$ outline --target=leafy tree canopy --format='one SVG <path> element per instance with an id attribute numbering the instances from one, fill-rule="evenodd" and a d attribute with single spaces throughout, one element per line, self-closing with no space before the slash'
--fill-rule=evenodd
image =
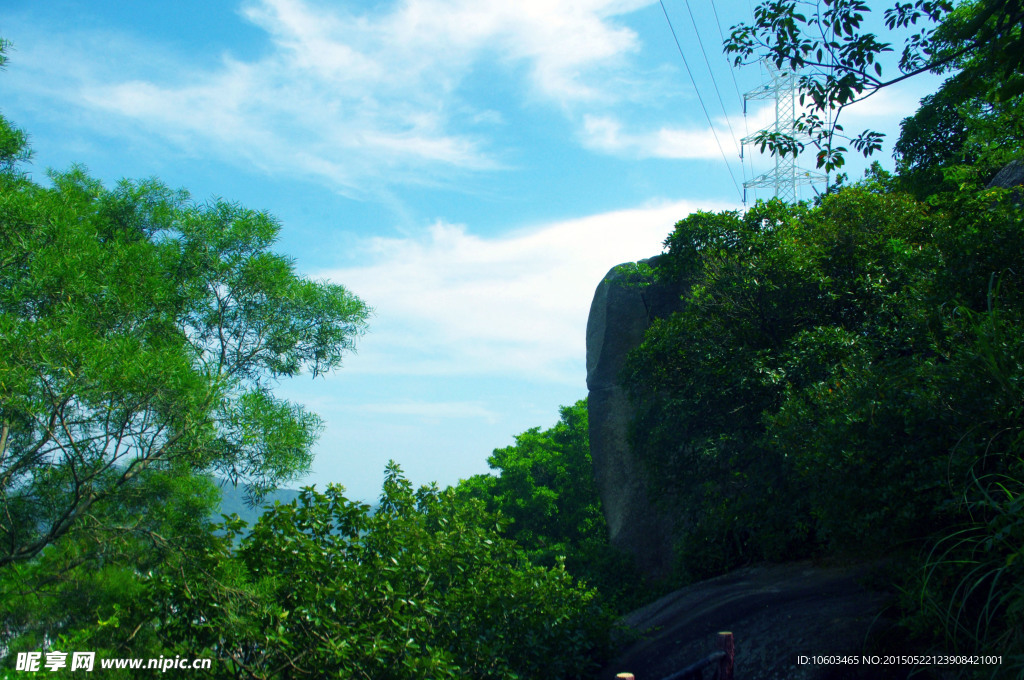
<path id="1" fill-rule="evenodd" d="M 650 592 L 636 576 L 629 558 L 609 544 L 607 526 L 594 479 L 590 453 L 587 402 L 581 400 L 570 406 L 560 407 L 560 421 L 549 429 L 533 428 L 515 436 L 515 445 L 494 450 L 487 463 L 498 475 L 477 475 L 459 483 L 455 491 L 462 497 L 483 501 L 488 510 L 512 521 L 503 528 L 503 534 L 521 546 L 534 564 L 550 567 L 564 561 L 565 567 L 572 576 L 595 587 L 613 607 L 622 610 L 638 605 Z"/>
<path id="2" fill-rule="evenodd" d="M 965 174 L 986 183 L 1007 163 L 1024 158 L 1024 97 L 1020 96 L 1004 101 L 995 101 L 982 94 L 971 94 L 972 90 L 964 87 L 963 73 L 950 79 L 935 93 L 924 98 L 918 111 L 903 121 L 900 137 L 893 147 L 899 173 L 898 184 L 923 200 L 933 194 L 955 190 L 965 180 Z"/>
<path id="3" fill-rule="evenodd" d="M 331 486 L 322 494 L 308 487 L 295 502 L 274 505 L 234 551 L 229 537 L 180 571 L 166 571 L 148 582 L 151 608 L 134 613 L 160 635 L 168 652 L 196 655 L 198 650 L 217 657 L 218 676 L 257 678 L 347 677 L 403 679 L 471 677 L 476 678 L 586 677 L 607 644 L 608 618 L 597 605 L 594 592 L 575 582 L 560 564 L 541 568 L 530 563 L 514 543 L 500 534 L 505 520 L 488 513 L 479 501 L 461 500 L 453 491 L 424 486 L 415 491 L 394 463 L 389 464 L 377 511 L 345 498 L 341 487 Z M 238 523 L 228 522 L 230 532 L 240 531 Z"/>
<path id="4" fill-rule="evenodd" d="M 589 450 L 586 401 L 582 400 L 572 406 L 560 408 L 561 420 L 553 427 L 543 431 L 538 426 L 515 436 L 515 445 L 495 450 L 488 460 L 488 466 L 499 472 L 500 476 L 481 475 L 463 483 L 460 488 L 488 501 L 488 505 L 514 521 L 510 535 L 525 547 L 546 553 L 553 564 L 555 554 L 569 543 L 576 543 L 603 530 L 603 519 L 593 479 Z"/>
<path id="5" fill-rule="evenodd" d="M 849 138 L 839 122 L 843 108 L 884 88 L 924 72 L 959 70 L 957 91 L 962 99 L 983 94 L 990 101 L 1007 102 L 1024 93 L 1024 39 L 1020 30 L 1024 20 L 1024 3 L 1020 0 L 970 0 L 956 6 L 946 0 L 916 0 L 896 3 L 884 13 L 885 24 L 891 32 L 906 32 L 895 75 L 886 75 L 883 56 L 897 49 L 889 38 L 864 30 L 870 8 L 864 0 L 820 0 L 810 6 L 793 0 L 771 0 L 757 6 L 753 24 L 738 24 L 725 44 L 726 51 L 735 55 L 736 64 L 762 58 L 799 74 L 800 100 L 810 108 L 798 118 L 797 127 L 816 149 L 817 166 L 830 170 L 843 166 L 848 149 L 836 140 L 848 139 L 854 149 L 866 156 L 881 148 L 882 134 L 869 129 Z M 800 153 L 806 145 L 799 137 L 783 132 L 764 131 L 756 137 L 761 147 L 783 155 Z"/>
<path id="6" fill-rule="evenodd" d="M 125 491 L 145 470 L 211 472 L 248 485 L 254 496 L 307 470 L 320 421 L 301 407 L 273 396 L 273 380 L 307 371 L 315 376 L 337 367 L 365 326 L 368 308 L 342 286 L 298 277 L 290 260 L 270 251 L 280 228 L 272 216 L 223 201 L 200 204 L 156 181 L 124 182 L 109 190 L 79 168 L 49 175 L 51 186 L 40 185 L 12 168 L 24 152 L 24 137 L 5 121 L 0 121 L 4 171 L 0 173 L 0 428 L 0 566 L 32 558 L 75 527 L 102 520 L 97 513 L 103 502 Z"/>

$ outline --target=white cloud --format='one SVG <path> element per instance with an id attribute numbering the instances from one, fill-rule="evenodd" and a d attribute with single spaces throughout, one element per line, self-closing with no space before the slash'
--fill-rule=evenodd
<path id="1" fill-rule="evenodd" d="M 580 384 L 585 356 L 585 326 L 594 290 L 607 271 L 615 265 L 656 255 L 675 222 L 697 209 L 725 209 L 737 206 L 682 201 L 591 216 L 527 229 L 508 236 L 484 238 L 471 233 L 465 226 L 436 223 L 417 236 L 405 238 L 376 238 L 367 240 L 359 257 L 370 263 L 322 272 L 318 275 L 344 284 L 376 309 L 371 331 L 360 343 L 359 354 L 349 359 L 346 371 L 363 373 L 441 375 L 499 375 Z"/>
<path id="2" fill-rule="evenodd" d="M 159 46 L 105 35 L 54 35 L 61 48 L 41 47 L 34 80 L 54 98 L 68 100 L 115 121 L 114 128 L 130 124 L 138 134 L 162 137 L 185 149 L 200 149 L 270 173 L 282 171 L 314 178 L 348 194 L 359 195 L 392 183 L 450 182 L 459 172 L 502 168 L 505 150 L 486 136 L 503 118 L 483 93 L 469 90 L 467 79 L 478 67 L 495 68 L 527 96 L 563 109 L 580 103 L 606 105 L 616 98 L 605 85 L 626 66 L 626 58 L 640 48 L 638 36 L 617 18 L 648 4 L 650 0 L 482 0 L 406 0 L 364 11 L 320 0 L 246 0 L 241 15 L 267 33 L 271 45 L 259 57 L 243 60 L 226 54 L 219 62 L 173 66 L 182 56 L 159 51 Z"/>
<path id="3" fill-rule="evenodd" d="M 604 153 L 632 158 L 696 159 L 721 160 L 723 153 L 732 161 L 738 153 L 741 137 L 752 135 L 755 131 L 769 126 L 774 123 L 774 107 L 770 106 L 752 107 L 749 116 L 735 118 L 731 120 L 721 117 L 713 118 L 714 131 L 707 125 L 690 125 L 686 127 L 659 127 L 652 130 L 629 131 L 620 119 L 611 115 L 584 114 L 580 133 L 581 143 L 587 148 Z M 751 146 L 744 153 L 757 153 Z"/>
<path id="4" fill-rule="evenodd" d="M 921 98 L 935 90 L 943 79 L 943 77 L 927 75 L 916 80 L 911 79 L 902 83 L 882 89 L 845 109 L 843 114 L 843 118 L 900 120 L 916 111 L 919 107 Z"/>
<path id="5" fill-rule="evenodd" d="M 653 131 L 634 133 L 623 131 L 621 122 L 613 117 L 585 115 L 581 141 L 588 148 L 606 153 L 638 158 L 697 159 L 719 159 L 722 153 L 710 128 L 672 128 L 662 127 Z M 719 139 L 727 144 L 733 141 L 719 132 Z"/>

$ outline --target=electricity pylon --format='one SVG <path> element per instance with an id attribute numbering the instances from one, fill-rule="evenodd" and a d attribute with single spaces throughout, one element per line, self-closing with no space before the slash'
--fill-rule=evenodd
<path id="1" fill-rule="evenodd" d="M 767 69 L 771 79 L 769 83 L 749 92 L 744 95 L 744 115 L 746 115 L 747 101 L 775 99 L 775 123 L 765 131 L 785 134 L 798 139 L 807 136 L 796 129 L 796 108 L 797 78 L 795 72 L 778 69 L 770 60 L 766 60 Z M 783 156 L 777 152 L 774 156 L 775 168 L 744 183 L 744 204 L 746 204 L 746 189 L 751 188 L 771 188 L 777 198 L 790 203 L 797 201 L 797 186 L 823 182 L 827 182 L 827 177 L 821 173 L 797 167 L 795 154 Z M 741 139 L 741 161 L 745 145 L 754 141 L 756 134 Z"/>

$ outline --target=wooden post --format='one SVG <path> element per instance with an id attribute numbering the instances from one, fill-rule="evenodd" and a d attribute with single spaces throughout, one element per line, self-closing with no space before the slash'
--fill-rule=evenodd
<path id="1" fill-rule="evenodd" d="M 720 632 L 718 637 L 720 650 L 725 654 L 719 661 L 718 670 L 716 676 L 719 680 L 734 680 L 734 670 L 735 648 L 734 637 L 732 632 Z"/>

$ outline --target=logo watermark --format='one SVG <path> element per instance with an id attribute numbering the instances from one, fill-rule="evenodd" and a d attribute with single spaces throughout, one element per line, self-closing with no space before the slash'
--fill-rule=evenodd
<path id="1" fill-rule="evenodd" d="M 105 670 L 112 669 L 156 670 L 165 673 L 170 670 L 210 670 L 213 659 L 205 658 L 183 658 L 179 655 L 175 657 L 143 658 L 102 658 L 97 661 L 95 652 L 71 652 L 51 651 L 49 652 L 19 652 L 16 657 L 15 670 L 28 672 L 55 671 L 67 668 L 71 671 L 81 671 L 90 672 L 97 668 Z"/>

